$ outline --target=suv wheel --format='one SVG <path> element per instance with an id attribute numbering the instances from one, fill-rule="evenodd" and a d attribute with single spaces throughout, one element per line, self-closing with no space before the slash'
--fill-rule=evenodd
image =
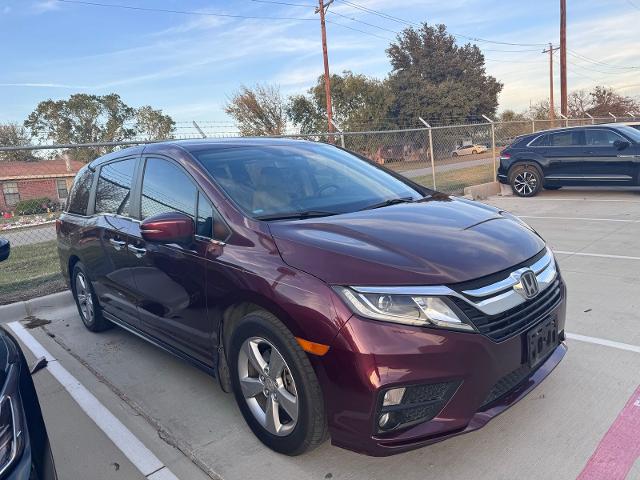
<path id="1" fill-rule="evenodd" d="M 72 276 L 72 292 L 81 318 L 86 328 L 91 331 L 97 332 L 105 330 L 111 327 L 111 323 L 106 320 L 102 315 L 102 311 L 84 266 L 80 261 L 74 265 Z"/>
<path id="2" fill-rule="evenodd" d="M 255 435 L 268 447 L 280 453 L 291 455 L 298 455 L 321 444 L 328 436 L 322 393 L 311 364 L 291 333 L 274 315 L 264 311 L 254 311 L 245 316 L 232 332 L 230 343 L 230 364 L 232 386 L 236 400 L 243 416 Z"/>
<path id="3" fill-rule="evenodd" d="M 536 167 L 529 165 L 519 165 L 514 168 L 510 174 L 510 184 L 514 193 L 521 197 L 530 197 L 536 195 L 539 191 L 542 184 L 542 180 L 540 172 Z"/>

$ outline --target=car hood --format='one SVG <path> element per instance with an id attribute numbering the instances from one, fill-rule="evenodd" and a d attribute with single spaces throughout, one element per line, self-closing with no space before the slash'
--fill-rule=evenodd
<path id="1" fill-rule="evenodd" d="M 272 222 L 269 227 L 283 259 L 289 265 L 313 275 L 331 284 L 350 285 L 433 285 L 458 283 L 481 277 L 507 269 L 532 257 L 544 248 L 544 242 L 536 233 L 519 222 L 502 215 L 499 210 L 479 203 L 439 195 L 429 200 L 315 219 L 292 221 Z"/>

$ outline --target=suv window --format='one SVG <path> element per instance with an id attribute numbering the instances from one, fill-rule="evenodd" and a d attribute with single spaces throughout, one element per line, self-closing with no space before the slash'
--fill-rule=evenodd
<path id="1" fill-rule="evenodd" d="M 626 140 L 622 136 L 610 130 L 598 129 L 585 129 L 586 144 L 590 146 L 613 146 L 613 143 L 618 140 L 622 141 Z"/>
<path id="2" fill-rule="evenodd" d="M 158 158 L 147 158 L 142 187 L 141 210 L 141 219 L 162 213 L 173 212 L 180 212 L 190 216 L 195 219 L 196 213 L 197 190 L 193 182 L 181 168 L 169 161 Z"/>
<path id="3" fill-rule="evenodd" d="M 574 131 L 568 131 L 555 133 L 550 135 L 550 145 L 558 147 L 577 146 L 584 145 L 584 136 L 582 130 L 578 130 Z"/>
<path id="4" fill-rule="evenodd" d="M 93 182 L 94 172 L 87 167 L 80 171 L 79 171 L 75 180 L 68 198 L 67 209 L 68 212 L 81 215 L 86 215 L 91 188 Z"/>
<path id="5" fill-rule="evenodd" d="M 549 135 L 542 135 L 534 139 L 530 144 L 530 146 L 538 147 L 543 146 L 548 146 L 549 144 Z"/>
<path id="6" fill-rule="evenodd" d="M 122 215 L 129 215 L 128 209 L 130 202 L 130 196 L 136 163 L 136 159 L 127 159 L 106 164 L 101 167 L 96 191 L 95 214 L 108 213 Z"/>

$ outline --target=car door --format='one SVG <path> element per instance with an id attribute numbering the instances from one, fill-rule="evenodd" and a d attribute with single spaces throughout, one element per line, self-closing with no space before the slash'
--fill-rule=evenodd
<path id="1" fill-rule="evenodd" d="M 584 129 L 571 129 L 547 134 L 546 146 L 537 147 L 543 155 L 545 159 L 546 166 L 545 171 L 545 178 L 548 180 L 571 184 L 579 184 L 583 182 L 585 169 L 591 160 L 590 158 L 585 156 L 585 152 Z"/>
<path id="2" fill-rule="evenodd" d="M 199 235 L 195 236 L 191 245 L 166 244 L 144 241 L 138 227 L 134 242 L 128 245 L 129 252 L 137 260 L 133 271 L 136 287 L 138 308 L 142 330 L 155 339 L 208 365 L 212 365 L 212 323 L 208 321 L 206 298 L 206 256 L 210 239 Z M 140 221 L 161 213 L 174 212 L 184 213 L 196 221 L 199 191 L 193 179 L 179 164 L 168 158 L 154 156 L 145 158 L 139 198 Z"/>
<path id="3" fill-rule="evenodd" d="M 138 224 L 131 216 L 132 189 L 138 166 L 138 157 L 131 157 L 108 162 L 99 167 L 95 198 L 94 215 L 95 229 L 102 247 L 98 254 L 102 255 L 102 259 L 86 259 L 93 267 L 92 274 L 96 293 L 105 312 L 135 327 L 139 327 L 139 322 L 132 269 L 135 265 L 134 259 L 129 253 L 127 246 L 135 237 L 135 232 L 139 230 Z"/>
<path id="4" fill-rule="evenodd" d="M 636 156 L 631 152 L 630 144 L 628 140 L 613 130 L 602 128 L 586 128 L 585 133 L 585 156 L 590 158 L 585 164 L 584 171 L 585 181 L 597 184 L 610 184 L 631 183 L 634 178 L 634 169 Z M 625 142 L 628 146 L 620 149 L 615 142 Z"/>

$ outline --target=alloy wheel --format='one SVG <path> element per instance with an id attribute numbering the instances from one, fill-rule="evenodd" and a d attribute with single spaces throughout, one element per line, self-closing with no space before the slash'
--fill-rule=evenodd
<path id="1" fill-rule="evenodd" d="M 538 181 L 535 175 L 529 171 L 523 171 L 516 176 L 514 180 L 514 187 L 516 191 L 520 194 L 524 196 L 528 196 L 532 194 L 536 190 Z"/>
<path id="2" fill-rule="evenodd" d="M 90 324 L 93 322 L 94 316 L 94 311 L 93 298 L 89 286 L 88 280 L 82 271 L 79 271 L 76 275 L 75 283 L 76 297 L 84 322 Z"/>
<path id="3" fill-rule="evenodd" d="M 291 433 L 297 424 L 299 413 L 299 404 L 297 391 L 294 379 L 286 362 L 281 354 L 272 343 L 262 337 L 250 337 L 243 342 L 238 358 L 238 374 L 242 393 L 249 408 L 256 420 L 270 433 L 277 436 L 285 436 Z"/>

